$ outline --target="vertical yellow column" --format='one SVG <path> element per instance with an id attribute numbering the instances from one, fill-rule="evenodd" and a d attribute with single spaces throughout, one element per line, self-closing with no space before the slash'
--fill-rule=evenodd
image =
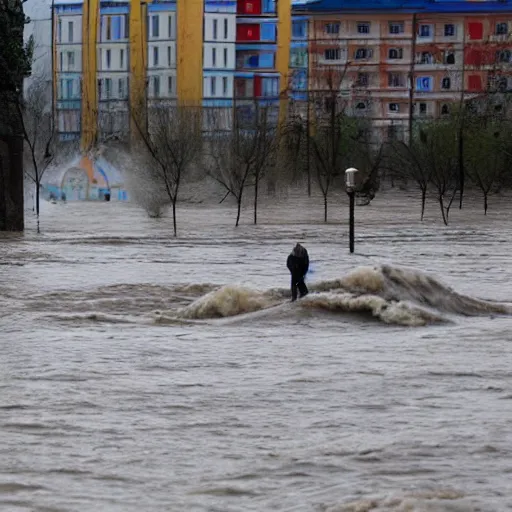
<path id="1" fill-rule="evenodd" d="M 130 119 L 131 133 L 136 134 L 138 129 L 145 129 L 146 112 L 147 106 L 146 102 L 147 96 L 147 51 L 148 46 L 147 21 L 147 5 L 139 0 L 131 0 L 130 5 L 129 25 L 130 39 L 130 110 L 131 114 Z"/>
<path id="2" fill-rule="evenodd" d="M 94 145 L 96 141 L 98 108 L 97 85 L 97 40 L 99 9 L 99 0 L 84 0 L 82 16 L 82 101 L 81 124 L 81 148 L 83 152 L 89 151 Z"/>
<path id="3" fill-rule="evenodd" d="M 203 34 L 204 0 L 177 0 L 177 82 L 178 104 L 188 106 L 200 106 L 203 98 Z"/>
<path id="4" fill-rule="evenodd" d="M 280 96 L 279 119 L 280 123 L 286 121 L 288 101 L 290 54 L 291 34 L 291 0 L 278 0 L 277 4 L 278 24 L 278 48 L 276 58 L 276 68 L 280 75 Z"/>

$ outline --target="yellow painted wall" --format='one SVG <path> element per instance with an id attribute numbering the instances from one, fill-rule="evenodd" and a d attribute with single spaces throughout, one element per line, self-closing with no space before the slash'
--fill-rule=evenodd
<path id="1" fill-rule="evenodd" d="M 137 124 L 140 129 L 145 127 L 147 88 L 147 53 L 148 49 L 147 42 L 146 24 L 147 14 L 147 5 L 141 3 L 141 0 L 131 0 L 130 5 L 129 28 L 130 34 L 130 97 L 131 123 L 131 134 L 137 133 Z"/>
<path id="2" fill-rule="evenodd" d="M 203 91 L 203 30 L 204 0 L 177 0 L 177 91 L 179 104 L 189 106 L 198 106 L 202 103 Z"/>
<path id="3" fill-rule="evenodd" d="M 276 58 L 276 68 L 280 75 L 280 107 L 279 118 L 281 123 L 285 121 L 287 113 L 289 81 L 290 49 L 291 39 L 291 0 L 278 0 L 277 4 L 278 24 L 278 48 Z"/>
<path id="4" fill-rule="evenodd" d="M 82 25 L 82 98 L 81 125 L 81 148 L 83 152 L 89 151 L 94 145 L 96 141 L 97 129 L 97 116 L 98 108 L 97 85 L 97 38 L 99 19 L 99 0 L 84 0 L 83 6 Z"/>

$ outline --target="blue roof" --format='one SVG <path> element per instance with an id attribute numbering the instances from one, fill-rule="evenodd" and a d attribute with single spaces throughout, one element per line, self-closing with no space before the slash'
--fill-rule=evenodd
<path id="1" fill-rule="evenodd" d="M 303 5 L 294 5 L 294 11 L 299 12 L 305 11 L 313 13 L 324 12 L 348 12 L 355 13 L 371 11 L 380 12 L 386 12 L 391 10 L 401 12 L 454 13 L 489 13 L 512 12 L 512 0 L 409 0 L 313 0 Z"/>

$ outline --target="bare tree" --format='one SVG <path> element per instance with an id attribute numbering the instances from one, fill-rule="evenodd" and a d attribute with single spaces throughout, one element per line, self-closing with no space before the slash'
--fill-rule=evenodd
<path id="1" fill-rule="evenodd" d="M 492 105 L 484 107 L 485 111 L 478 115 L 468 115 L 466 121 L 464 135 L 466 142 L 464 156 L 466 172 L 471 182 L 482 191 L 484 202 L 484 215 L 488 209 L 488 196 L 500 190 L 504 178 L 509 168 L 512 155 L 508 151 L 512 129 L 511 123 L 501 115 L 496 115 Z"/>
<path id="2" fill-rule="evenodd" d="M 138 121 L 143 118 L 135 112 L 131 114 L 138 133 L 139 144 L 135 146 L 135 151 L 145 152 L 149 160 L 146 172 L 152 182 L 165 191 L 172 206 L 174 236 L 177 236 L 177 229 L 176 206 L 181 184 L 186 176 L 191 170 L 194 162 L 198 160 L 202 151 L 201 109 L 197 107 L 175 106 L 160 104 L 152 107 L 148 112 L 148 122 L 147 127 Z"/>
<path id="3" fill-rule="evenodd" d="M 32 81 L 26 92 L 23 100 L 17 104 L 23 137 L 26 143 L 26 158 L 25 175 L 35 184 L 35 208 L 37 219 L 37 231 L 41 230 L 39 223 L 41 181 L 45 172 L 54 159 L 56 147 L 56 140 L 50 103 L 51 93 L 51 82 L 44 75 L 37 77 L 33 77 Z"/>
<path id="4" fill-rule="evenodd" d="M 419 136 L 419 141 L 425 151 L 426 160 L 430 168 L 430 179 L 436 190 L 438 202 L 440 207 L 443 221 L 445 225 L 448 225 L 449 211 L 457 193 L 460 189 L 457 143 L 457 130 L 458 126 L 457 119 L 449 119 L 447 120 L 442 120 L 426 125 L 420 129 Z"/>
<path id="5" fill-rule="evenodd" d="M 340 97 L 340 90 L 349 62 L 342 69 L 334 68 L 326 68 L 322 73 L 317 73 L 317 80 L 323 81 L 322 87 L 311 95 L 316 107 L 316 121 L 311 133 L 308 134 L 312 163 L 318 185 L 322 193 L 324 202 L 324 221 L 327 222 L 328 204 L 328 197 L 335 179 L 342 174 L 344 170 L 350 163 L 351 146 L 358 136 L 359 132 L 357 119 L 348 115 L 347 110 L 347 102 Z"/>
<path id="6" fill-rule="evenodd" d="M 232 130 L 224 131 L 210 127 L 209 142 L 209 150 L 206 156 L 207 174 L 224 188 L 226 193 L 221 202 L 231 194 L 235 199 L 237 204 L 237 214 L 235 226 L 239 225 L 245 188 L 252 183 L 255 187 L 254 210 L 254 223 L 257 223 L 258 188 L 260 181 L 264 174 L 274 162 L 277 149 L 276 131 L 269 116 L 269 112 L 266 107 L 261 107 L 256 103 L 252 108 L 244 110 L 237 110 L 233 120 Z M 221 111 L 216 114 L 221 116 Z M 244 113 L 248 114 L 244 119 Z"/>
<path id="7" fill-rule="evenodd" d="M 417 137 L 413 136 L 408 145 L 402 141 L 395 140 L 390 143 L 389 148 L 388 164 L 392 171 L 393 178 L 397 179 L 405 183 L 411 180 L 417 185 L 421 193 L 421 220 L 423 221 L 425 210 L 428 187 L 430 182 L 432 169 L 428 162 L 427 150 Z"/>
<path id="8" fill-rule="evenodd" d="M 260 181 L 270 169 L 273 169 L 277 163 L 277 156 L 279 147 L 277 126 L 273 118 L 270 106 L 265 106 L 260 108 L 256 108 L 257 119 L 253 127 L 249 128 L 257 146 L 252 171 L 252 176 L 254 183 L 254 224 L 257 224 L 257 213 Z"/>

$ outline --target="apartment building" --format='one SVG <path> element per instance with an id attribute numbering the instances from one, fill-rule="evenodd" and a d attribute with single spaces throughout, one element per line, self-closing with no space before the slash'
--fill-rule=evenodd
<path id="1" fill-rule="evenodd" d="M 512 45 L 512 4 L 510 0 L 476 2 L 472 1 L 420 0 L 401 1 L 393 0 L 317 0 L 294 8 L 290 66 L 298 79 L 292 83 L 292 98 L 305 100 L 317 104 L 320 100 L 329 101 L 329 89 L 338 88 L 340 101 L 350 114 L 369 117 L 384 136 L 404 136 L 412 119 L 447 115 L 456 104 L 479 96 L 491 89 L 503 92 L 512 88 L 512 76 L 509 70 Z M 307 44 L 307 56 L 298 47 L 303 47 L 305 39 Z M 304 91 L 304 71 L 307 75 L 307 86 Z"/>
<path id="2" fill-rule="evenodd" d="M 139 0 L 54 0 L 54 54 L 55 110 L 60 138 L 64 140 L 80 139 L 85 151 L 98 141 L 124 135 L 133 127 L 131 111 L 159 103 L 198 105 L 232 110 L 236 101 L 241 109 L 260 101 L 278 104 L 287 89 L 291 0 L 154 0 L 150 2 Z"/>

